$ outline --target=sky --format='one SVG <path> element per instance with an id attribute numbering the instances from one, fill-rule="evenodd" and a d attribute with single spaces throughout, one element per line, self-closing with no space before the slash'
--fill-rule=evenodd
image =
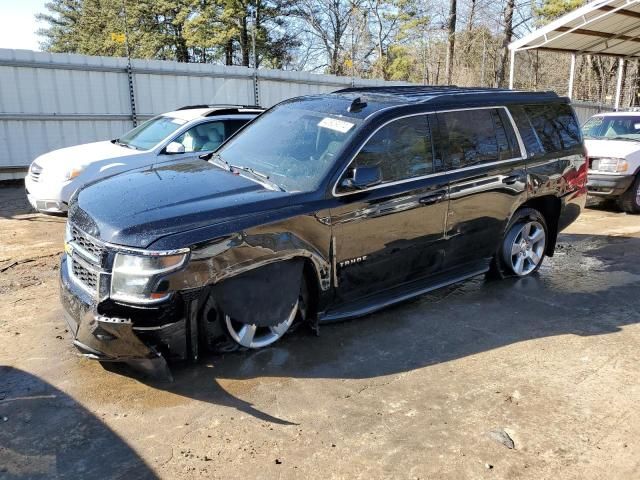
<path id="1" fill-rule="evenodd" d="M 45 6 L 46 0 L 0 0 L 0 19 L 2 19 L 2 24 L 0 30 L 0 48 L 40 50 L 39 45 L 40 37 L 36 35 L 35 31 L 39 28 L 43 27 L 42 23 L 35 21 L 34 14 L 45 12 Z"/>

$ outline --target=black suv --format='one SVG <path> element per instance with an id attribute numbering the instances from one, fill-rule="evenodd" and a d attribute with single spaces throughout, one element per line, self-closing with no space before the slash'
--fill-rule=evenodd
<path id="1" fill-rule="evenodd" d="M 587 166 L 580 130 L 569 101 L 550 92 L 536 93 L 504 90 L 404 86 L 339 90 L 335 93 L 289 99 L 268 110 L 214 153 L 196 159 L 137 169 L 102 181 L 80 191 L 71 202 L 65 250 L 60 271 L 62 300 L 75 344 L 87 357 L 167 367 L 163 358 L 195 359 L 203 347 L 221 350 L 265 347 L 282 337 L 296 321 L 312 325 L 364 315 L 397 302 L 482 273 L 525 276 L 537 271 L 546 255 L 553 255 L 558 233 L 577 218 L 585 204 Z"/>

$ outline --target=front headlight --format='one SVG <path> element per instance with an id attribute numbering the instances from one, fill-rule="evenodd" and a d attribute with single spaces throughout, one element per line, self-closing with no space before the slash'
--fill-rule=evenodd
<path id="1" fill-rule="evenodd" d="M 622 173 L 626 172 L 628 168 L 628 164 L 625 159 L 611 158 L 597 158 L 592 161 L 591 168 L 593 170 L 610 173 Z"/>
<path id="2" fill-rule="evenodd" d="M 187 260 L 188 253 L 153 255 L 116 253 L 114 261 L 111 284 L 111 299 L 131 303 L 154 303 L 168 298 L 171 292 L 167 291 L 167 285 L 162 281 L 164 276 L 183 267 Z"/>

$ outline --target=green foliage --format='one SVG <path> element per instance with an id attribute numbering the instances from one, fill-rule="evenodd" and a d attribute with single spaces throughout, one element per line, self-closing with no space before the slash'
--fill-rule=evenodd
<path id="1" fill-rule="evenodd" d="M 567 13 L 580 7 L 587 3 L 587 0 L 544 0 L 539 8 L 535 8 L 535 12 L 539 18 L 539 23 L 544 24 L 554 20 L 566 14 Z"/>
<path id="2" fill-rule="evenodd" d="M 290 60 L 290 50 L 297 45 L 296 40 L 281 29 L 283 16 L 289 7 L 288 0 L 126 0 L 126 26 L 122 0 L 53 0 L 45 5 L 49 13 L 38 15 L 38 19 L 45 21 L 50 26 L 38 32 L 44 37 L 43 46 L 47 51 L 77 53 L 93 55 L 126 56 L 126 45 L 116 36 L 127 31 L 131 57 L 193 62 L 210 62 L 224 59 L 226 63 L 249 65 L 252 27 L 249 13 L 253 7 L 256 11 L 256 49 L 258 60 L 278 68 Z"/>
<path id="3" fill-rule="evenodd" d="M 41 31 L 43 48 L 49 51 L 125 57 L 127 50 L 122 37 L 127 30 L 131 57 L 253 66 L 253 35 L 258 66 L 278 69 L 295 68 L 333 74 L 432 84 L 452 83 L 462 86 L 504 86 L 509 68 L 508 42 L 585 4 L 587 0 L 550 0 L 483 2 L 476 0 L 456 0 L 458 21 L 453 37 L 455 48 L 448 63 L 450 0 L 124 0 L 127 16 L 126 28 L 122 0 L 47 0 L 47 12 L 37 17 L 48 26 Z M 519 53 L 515 68 L 517 87 L 522 88 L 551 88 L 564 94 L 568 75 L 568 54 L 543 54 L 532 50 Z M 607 98 L 615 87 L 616 62 L 582 58 L 576 75 L 585 83 L 594 98 Z M 452 73 L 449 81 L 446 73 L 449 66 Z M 640 84 L 640 66 L 636 78 Z"/>
<path id="4" fill-rule="evenodd" d="M 388 51 L 388 60 L 387 75 L 389 80 L 406 81 L 417 81 L 418 79 L 414 78 L 415 74 L 418 70 L 416 59 L 405 46 L 391 46 Z"/>

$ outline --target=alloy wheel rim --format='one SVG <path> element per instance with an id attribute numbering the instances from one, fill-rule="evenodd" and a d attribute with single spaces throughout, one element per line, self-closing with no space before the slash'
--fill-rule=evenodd
<path id="1" fill-rule="evenodd" d="M 517 276 L 524 276 L 532 272 L 539 265 L 542 260 L 546 243 L 546 235 L 543 227 L 538 221 L 531 221 L 524 224 L 515 235 L 511 244 L 510 255 L 512 269 Z"/>
<path id="2" fill-rule="evenodd" d="M 297 301 L 286 319 L 276 325 L 265 327 L 261 327 L 254 324 L 244 324 L 233 320 L 229 315 L 225 315 L 225 320 L 228 332 L 235 342 L 247 348 L 254 349 L 265 347 L 279 340 L 289 329 L 296 317 L 299 305 L 299 301 Z"/>

